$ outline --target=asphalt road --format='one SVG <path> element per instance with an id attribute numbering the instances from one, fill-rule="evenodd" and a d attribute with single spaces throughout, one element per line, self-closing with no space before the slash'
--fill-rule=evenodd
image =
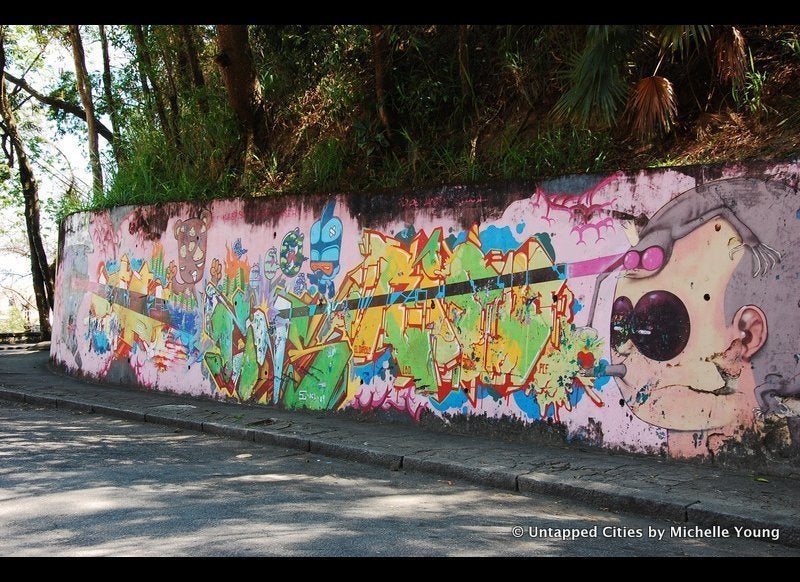
<path id="1" fill-rule="evenodd" d="M 673 534 L 680 524 L 628 515 L 544 496 L 533 497 L 484 488 L 418 473 L 405 473 L 312 454 L 73 411 L 53 409 L 0 401 L 0 556 L 684 556 L 800 556 L 800 550 L 730 534 L 726 540 L 720 532 L 706 532 L 713 537 L 695 539 Z M 575 539 L 561 539 L 576 527 Z"/>

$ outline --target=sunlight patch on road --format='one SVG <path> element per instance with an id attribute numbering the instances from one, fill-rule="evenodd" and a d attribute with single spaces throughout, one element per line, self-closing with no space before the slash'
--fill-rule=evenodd
<path id="1" fill-rule="evenodd" d="M 294 482 L 310 480 L 310 479 L 314 478 L 308 475 L 298 474 L 282 473 L 280 474 L 254 474 L 235 476 L 228 479 L 229 481 L 240 482 L 265 483 L 294 481 Z"/>
<path id="2" fill-rule="evenodd" d="M 6 499 L 5 503 L 0 503 L 0 518 L 9 520 L 26 519 L 30 520 L 46 517 L 85 515 L 129 507 L 135 504 L 138 508 L 155 507 L 156 505 L 144 498 L 134 498 L 129 489 L 110 487 L 97 487 L 58 493 L 26 495 Z"/>

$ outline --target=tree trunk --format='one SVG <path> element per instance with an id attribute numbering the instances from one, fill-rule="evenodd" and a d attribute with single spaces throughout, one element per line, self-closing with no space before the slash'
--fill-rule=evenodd
<path id="1" fill-rule="evenodd" d="M 468 25 L 462 24 L 458 26 L 458 53 L 459 73 L 461 84 L 462 102 L 463 110 L 467 111 L 471 105 L 472 99 L 472 85 L 470 73 L 470 63 L 467 39 L 468 35 Z"/>
<path id="2" fill-rule="evenodd" d="M 143 42 L 143 34 L 137 24 L 129 27 L 130 33 L 134 40 L 135 44 L 136 60 L 140 83 L 142 91 L 143 99 L 148 105 L 148 107 L 152 108 L 151 98 L 152 98 L 143 62 L 141 55 L 140 42 Z"/>
<path id="3" fill-rule="evenodd" d="M 105 25 L 99 24 L 99 31 L 101 42 L 103 66 L 103 73 L 102 77 L 104 93 L 108 108 L 111 122 L 111 130 L 115 138 L 112 142 L 112 148 L 118 167 L 122 160 L 122 152 L 116 137 L 120 127 L 118 115 L 118 112 L 112 90 L 112 78 L 110 68 L 110 64 L 108 42 L 105 30 Z"/>
<path id="4" fill-rule="evenodd" d="M 51 333 L 49 313 L 53 306 L 53 285 L 41 237 L 38 192 L 38 186 L 17 127 L 16 120 L 7 95 L 3 73 L 5 69 L 4 32 L 0 26 L 0 117 L 16 154 L 24 201 L 26 223 L 31 260 L 31 269 L 42 337 L 49 340 Z"/>
<path id="5" fill-rule="evenodd" d="M 161 90 L 160 85 L 155 75 L 149 51 L 147 47 L 144 31 L 141 25 L 132 25 L 133 33 L 142 82 L 143 90 L 147 85 L 148 80 L 152 91 L 152 101 L 155 106 L 157 116 L 162 128 L 169 141 L 174 142 L 163 101 L 163 93 Z"/>
<path id="6" fill-rule="evenodd" d="M 384 128 L 387 140 L 391 141 L 393 124 L 390 115 L 387 101 L 388 93 L 387 64 L 389 52 L 389 48 L 386 29 L 380 25 L 370 25 L 370 29 L 372 44 L 372 53 L 375 72 L 375 85 L 378 110 L 379 117 Z"/>
<path id="7" fill-rule="evenodd" d="M 94 107 L 89 76 L 86 68 L 84 51 L 78 25 L 69 25 L 69 37 L 72 46 L 78 90 L 86 115 L 88 135 L 90 164 L 92 168 L 93 178 L 93 187 L 95 196 L 103 192 L 103 179 L 99 153 L 98 136 L 98 131 L 94 124 L 95 118 Z"/>
<path id="8" fill-rule="evenodd" d="M 218 54 L 216 58 L 228 96 L 228 100 L 241 125 L 246 142 L 247 155 L 246 162 L 259 154 L 266 152 L 268 147 L 268 135 L 266 119 L 266 106 L 263 98 L 261 85 L 256 73 L 248 37 L 247 25 L 217 25 L 217 40 Z"/>
<path id="9" fill-rule="evenodd" d="M 208 105 L 204 90 L 205 88 L 205 81 L 202 70 L 199 63 L 199 60 L 193 38 L 195 29 L 193 25 L 180 25 L 180 29 L 182 41 L 192 75 L 193 84 L 195 89 L 198 90 L 198 103 L 202 113 L 208 113 Z"/>
<path id="10" fill-rule="evenodd" d="M 159 43 L 160 52 L 167 76 L 167 96 L 169 104 L 171 129 L 177 146 L 180 147 L 180 137 L 179 124 L 180 110 L 178 98 L 178 92 L 173 63 L 168 50 L 163 44 Z"/>

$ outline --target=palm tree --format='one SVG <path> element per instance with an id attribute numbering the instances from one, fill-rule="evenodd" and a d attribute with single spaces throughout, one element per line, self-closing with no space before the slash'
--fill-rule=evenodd
<path id="1" fill-rule="evenodd" d="M 705 61 L 715 74 L 690 76 L 685 67 L 682 82 L 689 84 L 704 84 L 735 85 L 743 82 L 746 67 L 745 42 L 739 30 L 732 26 L 684 25 L 640 26 L 632 25 L 603 25 L 588 27 L 584 49 L 572 57 L 568 78 L 570 86 L 555 105 L 553 112 L 557 118 L 576 122 L 582 125 L 598 124 L 608 126 L 623 124 L 629 126 L 633 134 L 643 139 L 667 132 L 674 126 L 679 111 L 672 80 L 657 74 L 665 62 L 678 63 L 693 60 L 703 63 L 695 57 L 706 57 Z M 642 76 L 636 72 L 652 70 L 650 75 Z M 682 71 L 674 66 L 674 72 Z"/>

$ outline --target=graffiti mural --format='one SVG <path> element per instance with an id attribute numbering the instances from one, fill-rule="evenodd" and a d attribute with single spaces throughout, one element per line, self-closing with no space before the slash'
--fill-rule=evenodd
<path id="1" fill-rule="evenodd" d="M 325 207 L 321 218 L 312 224 L 310 235 L 311 249 L 310 253 L 311 261 L 309 266 L 312 272 L 309 278 L 313 284 L 317 286 L 320 293 L 328 297 L 333 297 L 334 289 L 334 281 L 340 270 L 339 261 L 341 240 L 343 232 L 341 220 L 333 214 L 334 202 L 329 202 Z"/>
<path id="2" fill-rule="evenodd" d="M 183 293 L 194 289 L 195 284 L 199 282 L 203 277 L 208 230 L 211 214 L 208 210 L 204 210 L 199 217 L 185 220 L 176 220 L 174 228 L 174 234 L 179 246 L 179 251 L 177 259 L 177 268 L 172 260 L 169 265 L 168 271 L 173 290 L 177 293 Z"/>
<path id="3" fill-rule="evenodd" d="M 669 429 L 669 450 L 684 456 L 717 451 L 727 439 L 752 427 L 754 411 L 763 415 L 778 412 L 781 408 L 773 394 L 792 391 L 780 390 L 757 363 L 769 338 L 770 318 L 767 313 L 776 299 L 764 293 L 780 276 L 782 256 L 792 251 L 788 239 L 768 228 L 761 231 L 784 251 L 780 252 L 758 237 L 748 225 L 763 221 L 763 203 L 794 197 L 794 191 L 754 179 L 734 179 L 690 189 L 658 210 L 641 231 L 639 240 L 622 258 L 622 275 L 617 281 L 610 328 L 612 360 L 626 370 L 617 380 L 625 402 L 636 416 L 652 424 Z M 796 373 L 782 381 L 798 387 Z"/>
<path id="4" fill-rule="evenodd" d="M 798 231 L 797 164 L 777 164 L 768 169 L 725 168 L 715 180 L 698 179 L 693 172 L 675 170 L 603 177 L 575 176 L 540 184 L 529 191 L 492 196 L 462 189 L 454 196 L 432 193 L 399 200 L 388 210 L 366 210 L 351 197 L 297 199 L 297 206 L 235 200 L 160 208 L 128 208 L 70 216 L 64 223 L 51 358 L 62 368 L 101 380 L 290 408 L 383 411 L 412 418 L 470 415 L 527 423 L 548 422 L 564 426 L 567 436 L 609 447 L 686 457 L 718 454 L 734 443 L 752 443 L 776 433 L 783 447 L 799 446 L 800 349 L 794 332 L 800 312 L 794 244 Z"/>

